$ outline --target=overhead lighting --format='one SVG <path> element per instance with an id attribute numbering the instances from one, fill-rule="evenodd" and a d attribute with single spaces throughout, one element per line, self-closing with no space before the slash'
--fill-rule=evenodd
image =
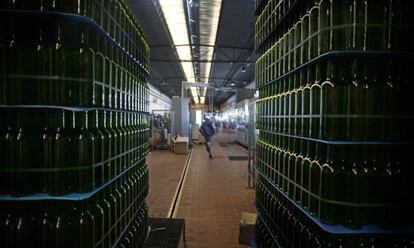
<path id="1" fill-rule="evenodd" d="M 188 34 L 189 34 L 187 26 L 184 4 L 183 0 L 158 0 L 159 3 L 170 34 L 176 50 L 178 58 L 182 61 L 192 59 L 191 49 Z M 195 81 L 193 62 L 181 62 L 181 66 L 183 70 L 186 81 L 191 82 Z M 193 98 L 197 98 L 197 91 L 191 90 Z"/>
<path id="2" fill-rule="evenodd" d="M 197 98 L 198 96 L 197 88 L 195 87 L 190 87 L 191 95 L 192 93 L 193 98 Z"/>
<path id="3" fill-rule="evenodd" d="M 189 34 L 186 22 L 186 18 L 184 5 L 184 1 L 180 0 L 158 0 L 167 25 L 179 58 L 181 60 L 185 60 L 192 59 Z M 201 0 L 197 1 L 191 0 L 186 1 L 190 7 L 199 7 L 200 25 L 200 33 L 199 37 L 192 35 L 191 39 L 199 38 L 199 43 L 210 45 L 206 47 L 200 47 L 200 54 L 204 54 L 205 60 L 210 61 L 213 59 L 214 51 L 210 46 L 214 46 L 216 41 L 219 19 L 221 11 L 222 0 Z M 196 82 L 194 67 L 193 62 L 181 62 L 181 63 L 187 82 Z M 211 73 L 211 62 L 201 63 L 200 76 L 204 79 L 204 83 L 208 83 L 208 79 Z M 199 95 L 205 98 L 206 89 L 201 89 L 199 93 L 196 89 L 191 89 L 191 93 L 196 103 Z"/>
<path id="4" fill-rule="evenodd" d="M 235 83 L 233 82 L 230 83 L 231 86 L 235 86 Z"/>
<path id="5" fill-rule="evenodd" d="M 205 98 L 206 97 L 202 96 L 200 98 L 200 103 L 203 104 L 205 103 Z"/>
<path id="6" fill-rule="evenodd" d="M 193 97 L 194 103 L 196 104 L 200 104 L 199 97 Z"/>
<path id="7" fill-rule="evenodd" d="M 221 10 L 222 0 L 200 0 L 199 3 L 200 31 L 200 35 L 199 39 L 201 44 L 206 44 L 211 46 L 215 45 L 217 36 L 218 26 Z M 211 73 L 212 62 L 207 62 L 205 63 L 201 63 L 201 77 L 205 84 L 207 83 Z M 208 46 L 204 47 L 200 47 L 200 54 L 203 54 L 203 58 L 207 61 L 211 61 L 213 59 L 214 51 L 211 47 Z M 202 89 L 201 97 L 206 95 L 206 89 Z"/>

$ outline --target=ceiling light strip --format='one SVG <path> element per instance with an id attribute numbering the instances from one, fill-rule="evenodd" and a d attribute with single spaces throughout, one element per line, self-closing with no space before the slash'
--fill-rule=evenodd
<path id="1" fill-rule="evenodd" d="M 200 43 L 210 45 L 214 47 L 216 41 L 218 29 L 219 20 L 221 11 L 222 0 L 200 0 L 200 7 L 199 11 L 200 19 Z M 210 78 L 212 63 L 208 62 L 200 64 L 201 74 L 201 78 L 205 78 L 203 83 L 208 83 L 209 80 L 205 80 Z M 213 59 L 214 49 L 210 47 L 200 47 L 200 54 L 205 54 L 203 59 L 210 61 Z M 205 101 L 206 89 L 202 89 L 201 100 L 202 105 Z"/>
<path id="2" fill-rule="evenodd" d="M 183 61 L 187 60 L 192 60 L 192 56 L 190 44 L 189 39 L 189 35 L 185 12 L 184 2 L 181 0 L 158 0 L 160 6 L 169 31 L 171 37 L 178 56 L 179 60 Z M 192 62 L 181 62 L 181 66 L 185 75 L 185 80 L 189 82 L 195 82 L 194 67 Z M 197 91 L 192 89 L 191 92 L 195 102 L 198 97 Z"/>

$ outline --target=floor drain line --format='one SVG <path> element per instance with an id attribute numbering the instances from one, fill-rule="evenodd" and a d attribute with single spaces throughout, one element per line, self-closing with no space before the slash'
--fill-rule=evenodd
<path id="1" fill-rule="evenodd" d="M 182 194 L 182 190 L 184 187 L 188 171 L 189 163 L 190 165 L 193 149 L 191 149 L 187 157 L 185 165 L 178 184 L 172 201 L 167 216 L 167 218 L 173 218 L 175 217 L 177 213 L 178 207 L 179 206 Z"/>

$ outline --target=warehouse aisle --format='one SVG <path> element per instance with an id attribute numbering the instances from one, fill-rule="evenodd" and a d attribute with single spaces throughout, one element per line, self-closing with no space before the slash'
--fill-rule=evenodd
<path id="1" fill-rule="evenodd" d="M 231 143 L 223 146 L 219 146 L 219 142 L 224 143 L 232 136 L 223 132 L 215 136 L 213 150 L 213 159 L 210 161 L 203 145 L 195 145 L 182 194 L 181 200 L 178 207 L 177 218 L 185 218 L 186 222 L 186 235 L 187 245 L 189 248 L 218 247 L 228 248 L 235 247 L 246 247 L 238 245 L 238 232 L 240 215 L 242 211 L 254 212 L 253 204 L 254 200 L 254 190 L 246 189 L 247 183 L 247 161 L 230 161 L 227 155 L 240 154 L 245 154 L 245 149 Z"/>
<path id="2" fill-rule="evenodd" d="M 149 193 L 147 198 L 147 202 L 149 207 L 149 217 L 166 217 L 167 215 L 177 187 L 188 155 L 174 154 L 167 150 L 154 150 L 147 156 L 147 162 L 149 169 Z"/>

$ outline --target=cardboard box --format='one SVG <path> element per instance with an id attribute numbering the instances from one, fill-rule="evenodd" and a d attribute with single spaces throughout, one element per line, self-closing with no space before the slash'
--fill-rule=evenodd
<path id="1" fill-rule="evenodd" d="M 178 136 L 175 140 L 173 137 L 172 141 L 173 145 L 173 152 L 177 154 L 186 154 L 188 153 L 189 139 L 188 137 L 184 137 Z"/>
<path id="2" fill-rule="evenodd" d="M 251 246 L 251 243 L 253 239 L 254 241 L 255 231 L 255 227 L 257 215 L 258 214 L 254 213 L 242 212 L 240 221 L 239 230 L 239 244 L 247 246 Z"/>

